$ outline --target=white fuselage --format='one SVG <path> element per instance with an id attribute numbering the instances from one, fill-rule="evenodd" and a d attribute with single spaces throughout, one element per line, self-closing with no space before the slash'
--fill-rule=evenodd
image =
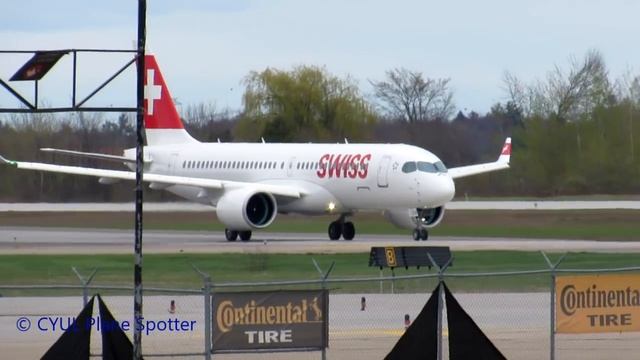
<path id="1" fill-rule="evenodd" d="M 172 145 L 150 146 L 144 148 L 151 162 L 146 170 L 152 173 L 199 178 L 205 178 L 289 186 L 304 189 L 305 195 L 299 199 L 278 198 L 278 211 L 284 213 L 293 212 L 307 214 L 347 213 L 364 210 L 378 210 L 438 207 L 451 200 L 455 192 L 454 183 L 446 171 L 403 171 L 403 166 L 408 162 L 420 162 L 430 164 L 441 163 L 437 157 L 428 151 L 414 146 L 399 144 L 299 144 L 261 143 L 193 143 Z M 215 206 L 222 192 L 214 190 L 203 191 L 199 188 L 173 184 L 165 189 L 186 199 Z"/>
<path id="2" fill-rule="evenodd" d="M 383 211 L 386 218 L 396 226 L 413 230 L 413 239 L 428 239 L 428 229 L 438 225 L 444 214 L 444 205 L 453 198 L 455 191 L 453 179 L 510 168 L 511 138 L 506 139 L 497 161 L 457 167 L 448 170 L 435 155 L 424 149 L 404 144 L 360 144 L 201 143 L 188 134 L 179 115 L 154 55 L 146 54 L 144 64 L 144 119 L 145 135 L 148 146 L 144 148 L 144 180 L 153 189 L 166 190 L 192 201 L 214 206 L 219 221 L 225 225 L 225 236 L 228 241 L 250 240 L 252 231 L 267 228 L 279 213 L 298 213 L 312 215 L 335 214 L 339 217 L 328 225 L 328 235 L 331 240 L 352 240 L 356 234 L 354 223 L 345 219 L 358 211 Z M 102 184 L 110 184 L 120 181 L 140 180 L 135 170 L 136 149 L 126 149 L 124 156 L 47 148 L 42 151 L 113 161 L 122 161 L 130 171 L 8 160 L 0 155 L 0 163 L 21 169 L 97 177 Z"/>

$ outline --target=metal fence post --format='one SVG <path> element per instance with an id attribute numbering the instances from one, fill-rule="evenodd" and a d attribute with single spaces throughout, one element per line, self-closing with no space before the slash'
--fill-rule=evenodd
<path id="1" fill-rule="evenodd" d="M 437 360 L 442 360 L 443 352 L 443 314 L 444 292 L 444 273 L 447 268 L 451 263 L 454 257 L 451 257 L 443 266 L 438 269 L 438 296 L 437 329 Z M 427 253 L 427 256 L 431 263 L 434 268 L 438 266 L 431 254 Z"/>
<path id="2" fill-rule="evenodd" d="M 209 277 L 205 281 L 204 293 L 205 291 L 204 299 L 204 303 L 205 309 L 204 313 L 205 329 L 205 359 L 210 360 L 211 358 L 211 351 L 212 347 L 211 340 L 212 342 L 211 333 L 211 281 Z"/>
<path id="3" fill-rule="evenodd" d="M 439 272 L 438 280 L 439 279 L 438 288 L 438 292 L 437 327 L 437 360 L 442 360 L 443 352 L 443 297 L 444 293 L 443 284 L 443 278 Z"/>
<path id="4" fill-rule="evenodd" d="M 550 301 L 550 360 L 555 360 L 555 296 L 556 276 L 555 269 L 551 269 L 551 278 Z"/>
<path id="5" fill-rule="evenodd" d="M 204 284 L 203 288 L 204 302 L 204 352 L 206 360 L 210 360 L 212 347 L 211 340 L 212 342 L 211 333 L 211 292 L 212 286 L 211 279 L 210 275 L 199 270 L 196 266 L 192 264 L 192 266 L 197 273 L 202 277 Z"/>
<path id="6" fill-rule="evenodd" d="M 395 293 L 395 289 L 394 287 L 395 283 L 394 278 L 395 280 L 395 275 L 394 268 L 391 268 L 392 279 L 391 280 L 391 294 L 393 294 Z"/>
<path id="7" fill-rule="evenodd" d="M 335 265 L 335 261 L 332 261 L 332 262 L 327 271 L 323 273 L 317 262 L 313 257 L 312 261 L 321 278 L 321 287 L 324 291 L 326 288 L 326 281 L 330 273 L 334 267 Z M 321 351 L 321 358 L 322 360 L 326 360 L 326 349 L 324 346 Z"/>
<path id="8" fill-rule="evenodd" d="M 72 267 L 72 270 L 76 275 L 79 279 L 82 285 L 83 299 L 83 307 L 87 305 L 88 301 L 88 297 L 89 293 L 88 288 L 89 285 L 96 273 L 98 269 L 96 267 L 93 271 L 89 276 L 88 278 L 84 278 L 77 270 L 75 267 Z"/>
<path id="9" fill-rule="evenodd" d="M 551 286 L 550 291 L 550 360 L 555 360 L 555 299 L 556 295 L 555 291 L 556 283 L 556 269 L 564 259 L 568 253 L 563 254 L 555 264 L 551 262 L 545 253 L 542 250 L 541 253 L 548 265 L 550 270 L 551 277 L 550 286 Z"/>

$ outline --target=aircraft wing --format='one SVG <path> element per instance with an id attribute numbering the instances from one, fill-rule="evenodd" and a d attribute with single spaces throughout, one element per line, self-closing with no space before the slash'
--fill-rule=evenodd
<path id="1" fill-rule="evenodd" d="M 302 189 L 297 189 L 294 187 L 268 184 L 244 182 L 177 176 L 148 173 L 144 173 L 143 181 L 166 186 L 177 185 L 181 185 L 220 190 L 250 187 L 258 191 L 265 192 L 275 195 L 292 198 L 299 198 L 306 194 Z M 12 161 L 0 156 L 0 161 L 20 169 L 33 170 L 78 175 L 92 176 L 105 179 L 122 180 L 135 180 L 136 176 L 135 172 L 92 168 L 28 162 Z"/>
<path id="2" fill-rule="evenodd" d="M 501 170 L 509 168 L 510 157 L 511 153 L 511 138 L 506 138 L 506 139 L 499 157 L 495 162 L 471 165 L 453 168 L 448 169 L 448 173 L 453 179 L 465 177 L 483 173 Z"/>

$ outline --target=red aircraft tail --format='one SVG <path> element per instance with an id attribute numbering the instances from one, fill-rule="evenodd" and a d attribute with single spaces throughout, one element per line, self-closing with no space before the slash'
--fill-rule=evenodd
<path id="1" fill-rule="evenodd" d="M 170 93 L 158 65 L 154 55 L 145 55 L 144 94 L 144 116 L 146 136 L 148 145 L 158 145 L 174 143 L 194 142 L 195 140 L 186 131 L 178 113 Z"/>

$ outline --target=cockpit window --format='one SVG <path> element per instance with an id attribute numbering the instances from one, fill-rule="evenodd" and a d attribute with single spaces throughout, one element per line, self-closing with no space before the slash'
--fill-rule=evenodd
<path id="1" fill-rule="evenodd" d="M 417 166 L 419 171 L 430 173 L 437 173 L 438 171 L 435 165 L 431 163 L 419 161 L 418 163 L 417 161 Z"/>
<path id="2" fill-rule="evenodd" d="M 416 162 L 410 161 L 411 162 L 406 162 L 402 167 L 402 171 L 405 173 L 409 173 L 417 171 Z"/>
<path id="3" fill-rule="evenodd" d="M 438 171 L 444 173 L 446 173 L 448 171 L 444 164 L 443 165 L 442 161 L 439 161 L 434 164 Z"/>
<path id="4" fill-rule="evenodd" d="M 417 171 L 429 173 L 446 173 L 447 169 L 444 164 L 440 161 L 433 163 L 421 161 L 413 162 L 415 161 L 410 161 L 405 163 L 402 167 L 402 171 L 405 173 L 411 173 Z"/>

